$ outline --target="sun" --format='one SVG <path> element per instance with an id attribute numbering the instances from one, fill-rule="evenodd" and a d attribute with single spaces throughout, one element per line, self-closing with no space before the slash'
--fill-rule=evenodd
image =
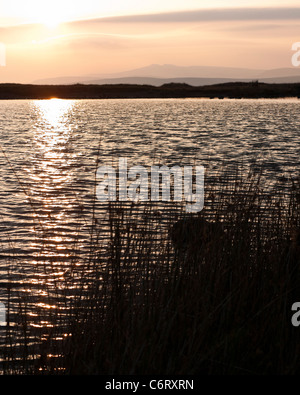
<path id="1" fill-rule="evenodd" d="M 105 2 L 97 0 L 28 0 L 16 0 L 2 1 L 0 0 L 0 20 L 4 15 L 22 24 L 41 24 L 48 28 L 52 29 L 64 23 L 75 20 L 89 17 L 93 17 L 99 10 L 99 6 L 103 11 L 103 7 L 107 7 Z"/>
<path id="2" fill-rule="evenodd" d="M 62 21 L 56 18 L 46 18 L 43 22 L 42 20 L 42 24 L 46 27 L 50 29 L 56 29 Z"/>
<path id="3" fill-rule="evenodd" d="M 27 23 L 32 23 L 41 24 L 48 28 L 52 29 L 57 27 L 62 23 L 68 20 L 72 19 L 74 6 L 73 2 L 70 0 L 53 0 L 49 1 L 31 0 L 26 0 L 26 2 L 20 2 L 19 8 L 15 13 L 21 14 Z"/>
<path id="4" fill-rule="evenodd" d="M 65 16 L 57 1 L 52 1 L 54 2 L 49 3 L 41 10 L 40 8 L 36 8 L 36 12 L 35 19 L 37 23 L 41 23 L 42 24 L 46 27 L 52 29 L 57 28 L 64 20 Z"/>

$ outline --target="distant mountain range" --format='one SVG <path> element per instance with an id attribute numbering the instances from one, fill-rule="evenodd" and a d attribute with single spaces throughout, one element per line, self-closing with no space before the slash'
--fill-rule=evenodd
<path id="1" fill-rule="evenodd" d="M 61 85 L 82 84 L 135 84 L 159 86 L 168 83 L 185 83 L 194 86 L 199 86 L 210 85 L 229 82 L 247 82 L 255 80 L 267 83 L 300 83 L 300 68 L 282 68 L 269 70 L 223 67 L 195 66 L 185 67 L 165 64 L 165 65 L 154 64 L 142 68 L 111 74 L 88 75 L 82 76 L 69 76 L 53 78 L 40 79 L 33 82 L 33 84 Z"/>

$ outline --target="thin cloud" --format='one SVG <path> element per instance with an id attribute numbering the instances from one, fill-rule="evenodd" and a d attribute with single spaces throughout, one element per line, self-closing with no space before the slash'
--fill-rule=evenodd
<path id="1" fill-rule="evenodd" d="M 73 33 L 69 34 L 66 34 L 49 37 L 48 38 L 36 41 L 37 44 L 42 44 L 49 43 L 53 41 L 68 41 L 80 39 L 93 38 L 91 37 L 98 38 L 116 38 L 121 39 L 123 38 L 128 39 L 133 38 L 137 38 L 140 36 L 132 35 L 121 34 L 99 33 Z"/>
<path id="2" fill-rule="evenodd" d="M 224 28 L 221 30 L 232 31 L 234 32 L 239 31 L 267 31 L 269 30 L 274 31 L 280 29 L 280 30 L 285 29 L 286 29 L 286 26 L 274 24 L 252 24 L 250 25 L 236 26 Z"/>
<path id="3" fill-rule="evenodd" d="M 283 7 L 251 8 L 226 8 L 179 11 L 152 14 L 130 15 L 77 20 L 63 23 L 62 26 L 67 26 L 73 29 L 84 29 L 97 28 L 101 25 L 108 24 L 168 24 L 207 22 L 254 21 L 294 21 L 300 19 L 300 7 Z M 37 33 L 46 28 L 41 24 L 21 24 L 12 26 L 0 27 L 0 31 L 1 39 L 21 37 L 26 34 L 31 33 Z"/>
<path id="4" fill-rule="evenodd" d="M 300 19 L 300 7 L 269 7 L 267 8 L 231 8 L 196 10 L 171 12 L 151 14 L 118 16 L 114 17 L 107 17 L 92 19 L 75 21 L 68 23 L 75 25 L 110 23 L 177 23 L 200 22 L 223 21 L 245 21 L 290 20 L 296 20 Z"/>
<path id="5" fill-rule="evenodd" d="M 118 34 L 100 33 L 73 33 L 71 34 L 66 34 L 49 37 L 41 40 L 34 40 L 34 45 L 54 45 L 62 47 L 68 47 L 73 49 L 87 49 L 98 48 L 117 49 L 126 48 L 130 43 L 134 43 L 138 41 L 141 37 L 133 35 Z"/>

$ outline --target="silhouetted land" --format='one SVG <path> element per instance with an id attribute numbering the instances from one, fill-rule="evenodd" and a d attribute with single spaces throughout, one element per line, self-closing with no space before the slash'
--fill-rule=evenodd
<path id="1" fill-rule="evenodd" d="M 288 84 L 267 84 L 254 81 L 249 83 L 236 82 L 196 87 L 185 84 L 172 83 L 163 85 L 158 87 L 147 85 L 132 85 L 128 84 L 110 85 L 86 85 L 82 84 L 68 85 L 37 85 L 15 84 L 0 84 L 0 99 L 48 99 L 53 97 L 67 99 L 102 99 L 125 98 L 188 98 L 192 97 L 197 98 L 201 97 L 206 98 L 271 98 L 300 97 L 300 83 Z"/>

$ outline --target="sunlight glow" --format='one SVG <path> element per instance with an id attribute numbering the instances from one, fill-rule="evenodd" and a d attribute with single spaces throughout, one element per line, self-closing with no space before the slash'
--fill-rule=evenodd
<path id="1" fill-rule="evenodd" d="M 6 18 L 10 18 L 11 21 L 15 20 L 15 23 L 31 23 L 42 24 L 47 27 L 52 29 L 57 27 L 61 23 L 80 18 L 87 17 L 92 17 L 99 8 L 103 10 L 102 2 L 100 2 L 93 0 L 53 0 L 49 1 L 31 0 L 22 1 L 18 0 L 11 0 L 8 2 L 3 2 L 0 7 L 1 9 L 0 21 Z M 108 7 L 104 3 L 104 8 Z"/>
<path id="2" fill-rule="evenodd" d="M 70 100 L 66 100 L 54 98 L 49 99 L 51 100 L 36 101 L 35 103 L 38 107 L 41 112 L 41 114 L 44 119 L 49 126 L 55 128 L 59 128 L 64 121 L 64 119 L 67 115 L 69 110 L 73 107 L 74 101 Z"/>
<path id="3" fill-rule="evenodd" d="M 43 23 L 46 27 L 50 29 L 54 29 L 58 27 L 58 26 L 61 22 L 60 20 L 50 19 L 47 18 Z"/>
<path id="4" fill-rule="evenodd" d="M 50 29 L 54 29 L 58 27 L 59 24 L 65 21 L 68 17 L 68 15 L 62 7 L 61 2 L 57 0 L 52 1 L 45 4 L 45 2 L 36 2 L 32 1 L 33 4 L 31 17 L 33 22 L 41 24 Z"/>

